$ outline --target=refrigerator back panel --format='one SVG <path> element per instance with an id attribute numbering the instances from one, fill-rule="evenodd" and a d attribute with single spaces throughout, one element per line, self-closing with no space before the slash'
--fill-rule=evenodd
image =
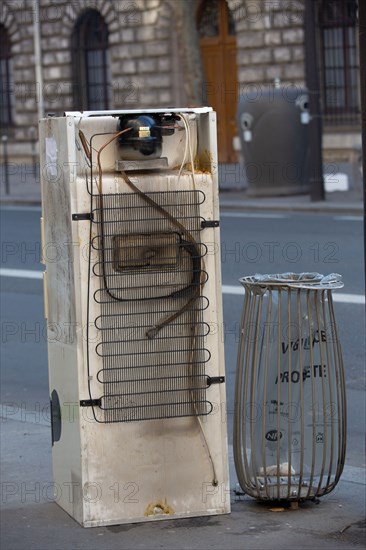
<path id="1" fill-rule="evenodd" d="M 226 513 L 230 511 L 227 454 L 220 267 L 219 260 L 218 196 L 215 113 L 208 109 L 148 112 L 149 117 L 161 126 L 157 141 L 151 148 L 153 159 L 126 160 L 125 155 L 129 148 L 145 148 L 148 124 L 140 112 L 86 113 L 68 113 L 66 117 L 45 119 L 40 122 L 41 146 L 44 243 L 67 243 L 67 253 L 55 261 L 46 257 L 45 293 L 49 333 L 62 326 L 61 334 L 49 339 L 49 379 L 53 408 L 53 465 L 55 482 L 62 486 L 73 486 L 73 495 L 61 493 L 58 503 L 83 526 L 89 526 Z M 137 118 L 136 141 L 121 144 L 120 137 L 130 132 L 121 133 Z M 125 162 L 136 162 L 140 167 L 129 171 Z M 167 159 L 164 168 L 157 163 L 163 158 Z"/>

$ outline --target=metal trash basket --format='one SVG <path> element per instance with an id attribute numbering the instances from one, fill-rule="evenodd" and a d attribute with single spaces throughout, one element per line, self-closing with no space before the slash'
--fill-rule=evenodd
<path id="1" fill-rule="evenodd" d="M 343 363 L 332 298 L 332 290 L 343 287 L 341 276 L 334 273 L 325 277 L 317 273 L 286 273 L 279 275 L 255 275 L 240 279 L 245 291 L 236 376 L 234 430 L 234 458 L 239 483 L 245 493 L 260 500 L 287 500 L 296 501 L 318 497 L 330 492 L 336 485 L 344 467 L 346 446 L 346 402 Z"/>

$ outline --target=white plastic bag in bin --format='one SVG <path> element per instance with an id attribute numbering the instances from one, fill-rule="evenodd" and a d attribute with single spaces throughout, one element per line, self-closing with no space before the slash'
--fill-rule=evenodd
<path id="1" fill-rule="evenodd" d="M 259 499 L 290 499 L 299 500 L 323 495 L 334 488 L 342 471 L 345 457 L 346 423 L 344 377 L 340 344 L 335 320 L 331 290 L 343 287 L 341 276 L 336 274 L 326 276 L 316 273 L 287 273 L 276 275 L 258 275 L 241 278 L 245 294 L 237 367 L 234 428 L 234 454 L 239 482 L 245 492 Z"/>

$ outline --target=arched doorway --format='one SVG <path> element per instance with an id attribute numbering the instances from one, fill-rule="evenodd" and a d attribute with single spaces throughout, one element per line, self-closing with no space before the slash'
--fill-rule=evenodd
<path id="1" fill-rule="evenodd" d="M 233 146 L 233 139 L 236 134 L 237 76 L 235 24 L 227 4 L 226 0 L 203 0 L 198 12 L 197 23 L 202 60 L 205 74 L 205 81 L 207 102 L 217 112 L 218 128 L 218 147 L 219 161 L 223 163 L 232 163 L 238 161 Z"/>

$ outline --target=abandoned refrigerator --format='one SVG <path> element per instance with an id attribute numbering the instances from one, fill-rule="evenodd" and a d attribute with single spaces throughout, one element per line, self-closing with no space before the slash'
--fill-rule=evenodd
<path id="1" fill-rule="evenodd" d="M 216 115 L 210 108 L 162 110 L 75 112 L 40 120 L 42 203 L 42 247 L 45 266 L 44 283 L 45 313 L 48 329 L 49 382 L 51 406 L 53 470 L 56 502 L 84 527 L 226 513 L 230 511 L 228 473 L 225 383 L 219 245 Z"/>

